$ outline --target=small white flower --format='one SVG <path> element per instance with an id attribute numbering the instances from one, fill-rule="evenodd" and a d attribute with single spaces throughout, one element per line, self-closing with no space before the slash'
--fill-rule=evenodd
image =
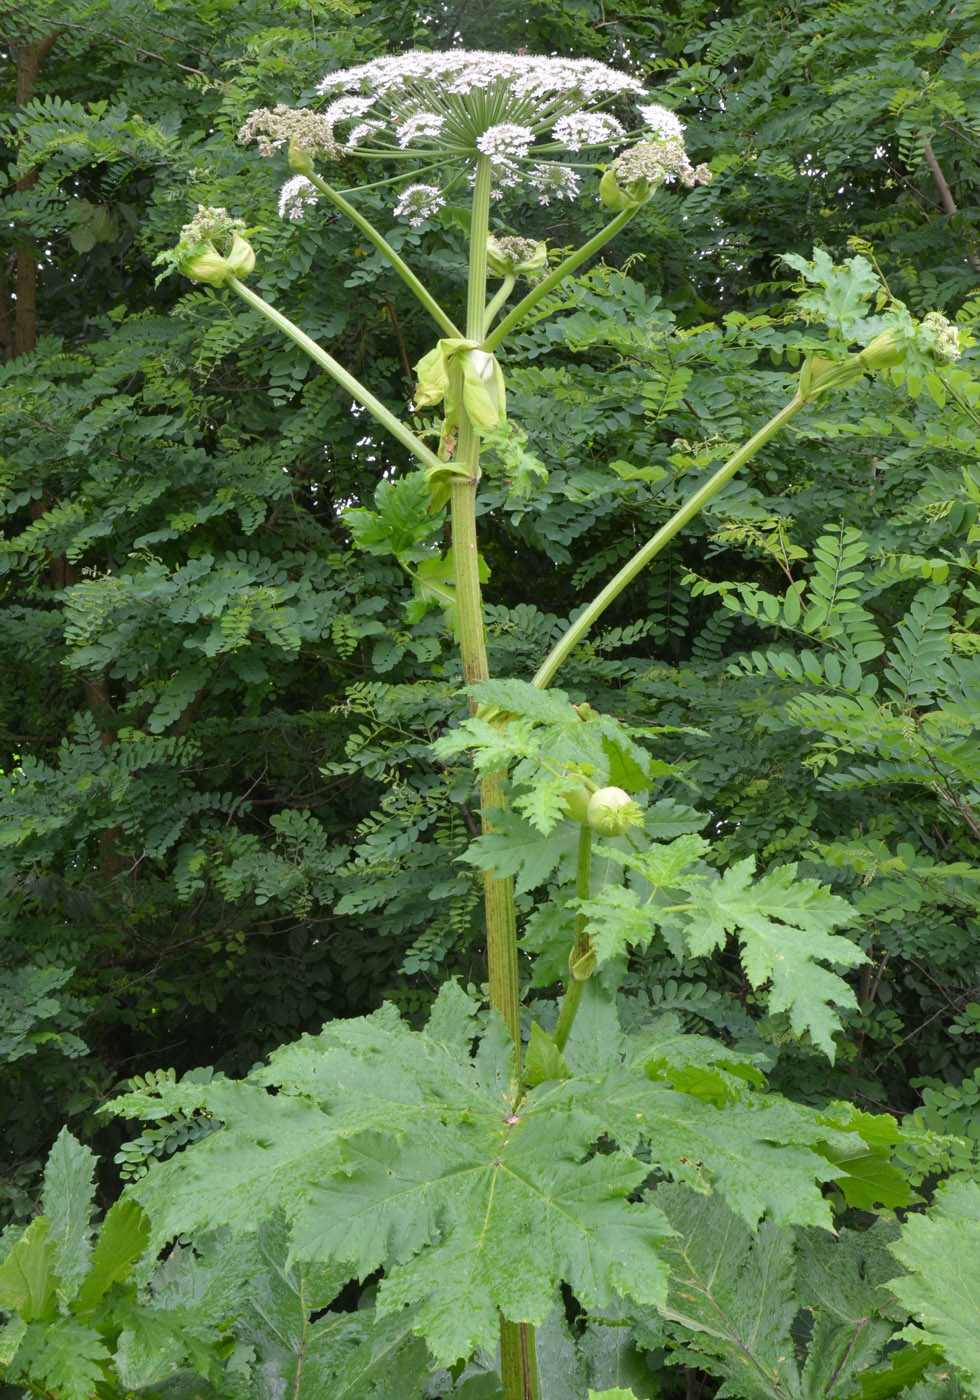
<path id="1" fill-rule="evenodd" d="M 435 139 L 440 135 L 446 120 L 445 116 L 425 110 L 417 112 L 406 118 L 400 123 L 398 131 L 398 143 L 404 149 L 415 140 L 428 138 Z"/>
<path id="2" fill-rule="evenodd" d="M 393 212 L 399 217 L 407 217 L 411 226 L 415 227 L 419 226 L 434 214 L 437 210 L 445 205 L 445 200 L 437 187 L 425 184 L 414 184 L 403 189 Z"/>
<path id="3" fill-rule="evenodd" d="M 315 205 L 318 198 L 318 192 L 311 182 L 303 175 L 297 174 L 285 182 L 281 189 L 279 199 L 279 212 L 280 218 L 296 221 L 302 219 L 306 204 Z"/>
<path id="4" fill-rule="evenodd" d="M 607 113 L 579 111 L 559 118 L 555 123 L 552 132 L 554 139 L 572 151 L 578 151 L 584 147 L 608 145 L 615 146 L 622 144 L 626 134 L 620 122 Z"/>
<path id="5" fill-rule="evenodd" d="M 639 110 L 646 126 L 662 140 L 682 140 L 685 127 L 675 113 L 658 104 L 639 105 Z"/>

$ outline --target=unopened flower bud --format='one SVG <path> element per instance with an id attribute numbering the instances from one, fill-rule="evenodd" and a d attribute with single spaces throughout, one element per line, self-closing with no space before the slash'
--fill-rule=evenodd
<path id="1" fill-rule="evenodd" d="M 193 280 L 220 288 L 232 277 L 239 278 L 247 276 L 255 267 L 255 253 L 244 236 L 245 225 L 242 220 L 232 218 L 224 208 L 212 208 L 201 205 L 192 221 L 182 229 L 180 242 L 174 250 L 162 255 L 156 261 L 165 261 Z"/>
<path id="2" fill-rule="evenodd" d="M 590 827 L 598 834 L 605 837 L 620 837 L 632 826 L 642 824 L 643 816 L 639 805 L 621 788 L 612 786 L 600 789 L 593 794 L 588 803 L 587 817 Z"/>
<path id="3" fill-rule="evenodd" d="M 892 368 L 900 364 L 903 358 L 904 350 L 895 331 L 886 331 L 875 337 L 858 357 L 864 369 L 870 372 Z"/>
<path id="4" fill-rule="evenodd" d="M 204 243 L 191 250 L 180 262 L 180 270 L 192 280 L 218 287 L 222 286 L 233 273 L 228 261 L 218 253 L 212 244 Z"/>
<path id="5" fill-rule="evenodd" d="M 309 177 L 314 172 L 314 164 L 313 159 L 308 149 L 298 143 L 294 136 L 289 142 L 288 151 L 288 162 L 291 169 L 298 174 Z"/>

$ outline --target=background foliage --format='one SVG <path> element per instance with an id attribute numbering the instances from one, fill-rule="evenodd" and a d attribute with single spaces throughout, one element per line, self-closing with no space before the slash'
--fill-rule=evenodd
<path id="1" fill-rule="evenodd" d="M 406 464 L 295 351 L 222 297 L 155 278 L 152 262 L 202 199 L 245 215 L 260 259 L 256 285 L 397 408 L 429 334 L 395 277 L 328 212 L 281 224 L 275 206 L 282 170 L 237 147 L 233 134 L 253 106 L 307 101 L 323 71 L 412 46 L 516 48 L 590 56 L 637 70 L 685 120 L 691 159 L 712 161 L 712 185 L 649 204 L 606 256 L 521 333 L 507 371 L 514 432 L 495 445 L 483 498 L 492 674 L 527 677 L 564 620 L 731 449 L 786 400 L 798 327 L 786 322 L 794 279 L 781 254 L 874 255 L 891 290 L 917 312 L 939 307 L 967 328 L 979 315 L 977 4 L 786 4 L 624 3 L 446 4 L 424 18 L 411 7 L 306 0 L 278 5 L 77 0 L 54 7 L 8 3 L 2 20 L 0 337 L 2 754 L 0 1031 L 3 1219 L 25 1223 L 38 1205 L 41 1166 L 63 1123 L 130 1176 L 201 1130 L 192 1114 L 129 1139 L 95 1112 L 124 1080 L 161 1069 L 239 1072 L 279 1044 L 390 999 L 419 1024 L 445 976 L 482 982 L 477 872 L 459 860 L 477 829 L 470 771 L 428 749 L 459 712 L 455 653 L 438 610 L 421 614 L 394 560 L 353 548 L 341 508 L 377 509 L 377 482 Z M 561 674 L 568 695 L 649 731 L 648 752 L 677 770 L 660 795 L 696 814 L 719 869 L 754 855 L 760 872 L 793 862 L 856 907 L 852 935 L 869 955 L 833 1068 L 755 995 L 735 959 L 634 958 L 620 1009 L 624 1025 L 669 1010 L 684 1030 L 719 1033 L 802 1105 L 842 1098 L 954 1136 L 945 1163 L 975 1173 L 980 1135 L 980 959 L 977 954 L 980 820 L 977 392 L 974 351 L 913 401 L 904 382 L 869 381 L 795 419 L 632 588 Z M 392 240 L 451 305 L 463 286 L 464 212 L 448 209 L 439 228 L 394 229 Z M 522 209 L 516 230 L 565 247 L 598 228 L 600 213 L 588 191 L 578 209 Z M 614 1385 L 597 1360 L 610 1332 L 593 1319 L 552 1343 L 581 1385 Z M 643 1350 L 725 1377 L 724 1344 L 692 1356 L 661 1330 L 621 1364 L 650 1383 Z M 905 1169 L 921 1187 L 936 1163 L 906 1147 Z M 780 1238 L 781 1269 L 798 1270 L 807 1246 Z M 520 896 L 528 917 L 550 879 L 547 871 Z M 119 1186 L 106 1171 L 97 1204 L 108 1207 Z"/>

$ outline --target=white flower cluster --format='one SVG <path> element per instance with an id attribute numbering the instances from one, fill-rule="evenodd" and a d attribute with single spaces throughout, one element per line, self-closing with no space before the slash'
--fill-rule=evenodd
<path id="1" fill-rule="evenodd" d="M 573 200 L 579 195 L 580 177 L 577 172 L 566 166 L 555 163 L 541 163 L 533 165 L 526 175 L 526 181 L 536 193 L 538 205 L 548 206 L 552 199 L 562 199 Z"/>
<path id="2" fill-rule="evenodd" d="M 279 204 L 279 212 L 280 218 L 296 221 L 303 217 L 305 206 L 317 204 L 318 192 L 311 182 L 303 175 L 297 174 L 285 182 L 280 191 Z"/>
<path id="3" fill-rule="evenodd" d="M 932 347 L 937 358 L 942 363 L 949 364 L 958 359 L 961 353 L 961 344 L 957 327 L 937 310 L 926 314 L 921 323 L 921 329 L 927 342 Z"/>
<path id="4" fill-rule="evenodd" d="M 397 134 L 398 144 L 403 148 L 418 140 L 433 140 L 439 136 L 445 123 L 445 116 L 429 111 L 419 111 L 399 124 Z"/>
<path id="5" fill-rule="evenodd" d="M 670 139 L 651 143 L 638 144 L 623 152 L 612 164 L 619 187 L 627 187 L 644 180 L 652 187 L 671 183 L 678 178 L 687 187 L 708 183 L 712 177 L 707 165 L 692 166 L 680 140 Z"/>
<path id="6" fill-rule="evenodd" d="M 552 133 L 554 139 L 569 150 L 576 152 L 584 147 L 605 146 L 616 147 L 624 142 L 626 134 L 620 122 L 608 113 L 579 111 L 559 118 L 554 125 Z"/>
<path id="7" fill-rule="evenodd" d="M 342 149 L 334 133 L 334 124 L 323 115 L 307 109 L 295 109 L 280 105 L 273 109 L 260 108 L 252 111 L 238 133 L 238 140 L 245 145 L 256 139 L 261 156 L 273 156 L 283 145 L 292 141 L 313 158 L 338 159 Z"/>
<path id="8" fill-rule="evenodd" d="M 675 113 L 658 104 L 639 105 L 639 111 L 648 129 L 661 140 L 671 140 L 682 141 L 685 127 Z"/>
<path id="9" fill-rule="evenodd" d="M 636 103 L 646 131 L 645 139 L 660 151 L 658 184 L 678 177 L 686 183 L 702 182 L 684 155 L 683 125 L 673 112 L 645 100 L 650 95 L 639 80 L 594 61 L 463 50 L 438 53 L 417 51 L 378 59 L 327 75 L 316 91 L 329 101 L 321 113 L 279 107 L 252 112 L 239 134 L 241 141 L 258 140 L 261 153 L 268 156 L 288 141 L 292 151 L 316 158 L 340 159 L 351 153 L 402 160 L 415 154 L 422 163 L 450 162 L 469 166 L 472 175 L 481 156 L 490 156 L 494 198 L 506 189 L 526 185 L 541 204 L 578 195 L 579 173 L 561 161 L 560 151 L 618 150 L 630 137 L 621 120 L 604 109 L 612 103 Z M 418 193 L 435 187 L 411 185 L 402 194 L 396 207 L 416 224 L 440 206 Z M 307 190 L 291 181 L 280 200 L 288 218 L 300 217 Z M 294 169 L 307 175 L 313 172 L 293 159 Z"/>
<path id="10" fill-rule="evenodd" d="M 434 214 L 437 210 L 445 205 L 445 200 L 437 186 L 425 184 L 414 184 L 402 190 L 394 211 L 397 217 L 406 217 L 412 226 L 419 226 Z"/>
<path id="11" fill-rule="evenodd" d="M 209 242 L 216 244 L 230 239 L 236 234 L 243 235 L 245 230 L 244 220 L 230 216 L 225 207 L 211 207 L 199 204 L 194 218 L 180 230 L 180 244 L 189 247 Z"/>
<path id="12" fill-rule="evenodd" d="M 555 99 L 577 106 L 625 93 L 647 96 L 641 82 L 595 61 L 537 57 L 484 51 L 454 50 L 437 54 L 420 51 L 373 60 L 358 67 L 329 74 L 317 88 L 321 96 L 336 92 L 372 94 L 380 98 L 396 97 L 410 100 L 418 90 L 434 87 L 454 97 L 507 89 L 516 102 L 525 102 L 530 110 Z"/>

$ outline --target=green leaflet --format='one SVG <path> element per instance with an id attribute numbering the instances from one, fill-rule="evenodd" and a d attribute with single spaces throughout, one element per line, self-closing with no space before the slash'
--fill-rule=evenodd
<path id="1" fill-rule="evenodd" d="M 830 931 L 854 918 L 851 906 L 810 879 L 797 879 L 795 863 L 781 866 L 752 882 L 755 860 L 751 856 L 730 866 L 718 882 L 690 891 L 693 908 L 685 927 L 685 936 L 690 953 L 699 956 L 723 945 L 728 934 L 736 934 L 742 946 L 742 966 L 754 988 L 770 982 L 769 1002 L 773 1011 L 788 1011 L 793 1030 L 800 1035 L 805 1029 L 833 1061 L 835 1050 L 832 1036 L 839 1024 L 830 1004 L 846 1007 L 856 1006 L 854 994 L 844 979 L 822 967 L 817 959 L 853 968 L 866 960 L 863 951 L 849 940 Z"/>
<path id="2" fill-rule="evenodd" d="M 902 1335 L 910 1339 L 924 1338 L 942 1345 L 948 1360 L 960 1370 L 964 1386 L 974 1395 L 980 1395 L 980 1185 L 968 1176 L 956 1176 L 940 1186 L 929 1213 L 908 1217 L 899 1239 L 889 1247 L 897 1260 L 909 1271 L 907 1276 L 893 1281 L 891 1287 L 912 1314 L 917 1325 L 909 1325 Z"/>
<path id="3" fill-rule="evenodd" d="M 748 1400 L 805 1400 L 893 1396 L 914 1383 L 939 1360 L 936 1348 L 914 1344 L 897 1350 L 902 1315 L 894 1310 L 895 1264 L 886 1250 L 898 1227 L 882 1221 L 865 1231 L 843 1230 L 837 1236 L 821 1231 L 778 1230 L 766 1221 L 753 1233 L 715 1197 L 699 1197 L 679 1187 L 658 1188 L 655 1197 L 679 1233 L 663 1248 L 671 1266 L 670 1291 L 660 1312 L 668 1320 L 666 1332 L 676 1345 L 675 1361 L 701 1367 L 724 1382 L 725 1393 Z M 637 1314 L 639 1337 L 661 1341 L 663 1328 L 655 1319 Z"/>

